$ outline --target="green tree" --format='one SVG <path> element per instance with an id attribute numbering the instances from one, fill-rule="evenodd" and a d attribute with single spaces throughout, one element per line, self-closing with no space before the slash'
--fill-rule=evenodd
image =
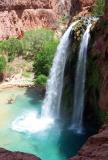
<path id="1" fill-rule="evenodd" d="M 35 56 L 33 68 L 34 68 L 35 76 L 37 76 L 41 74 L 48 76 L 50 68 L 51 68 L 52 63 L 55 51 L 56 51 L 56 48 L 58 43 L 56 42 L 52 42 L 54 41 L 50 42 L 49 42 L 46 44 L 45 45 L 43 48 L 44 49 L 37 54 Z"/>
<path id="2" fill-rule="evenodd" d="M 104 13 L 105 0 L 96 0 L 96 2 L 93 8 L 92 13 L 93 16 L 102 16 Z"/>
<path id="3" fill-rule="evenodd" d="M 49 71 L 51 67 L 55 52 L 56 52 L 56 49 L 58 44 L 58 40 L 55 36 L 53 31 L 48 30 L 44 29 L 40 29 L 42 30 L 38 30 L 38 43 L 37 41 L 37 37 L 35 40 L 34 38 L 33 50 L 35 47 L 34 54 L 34 61 L 33 68 L 35 76 L 35 80 L 36 84 L 39 80 L 39 82 L 42 81 L 43 81 L 43 75 L 45 79 L 45 77 L 48 77 L 49 73 Z M 38 77 L 38 81 L 37 80 Z"/>
<path id="4" fill-rule="evenodd" d="M 35 83 L 39 85 L 44 87 L 46 85 L 47 81 L 47 76 L 41 74 L 38 76 L 37 77 L 35 80 Z"/>
<path id="5" fill-rule="evenodd" d="M 15 38 L 9 38 L 11 39 L 5 40 L 0 42 L 0 52 L 3 54 L 7 55 L 8 59 L 9 62 L 14 60 L 15 57 L 21 55 L 23 51 L 22 50 L 22 46 L 21 41 Z"/>
<path id="6" fill-rule="evenodd" d="M 0 55 L 0 73 L 3 73 L 5 71 L 6 67 L 6 60 L 4 56 L 2 55 Z"/>
<path id="7" fill-rule="evenodd" d="M 25 55 L 26 56 L 30 57 L 30 55 L 32 59 L 34 58 L 35 54 L 36 54 L 41 51 L 42 51 L 43 47 L 44 47 L 45 43 L 52 41 L 53 41 L 54 37 L 54 32 L 51 30 L 43 28 L 40 29 L 32 30 L 28 32 L 26 32 L 22 41 L 23 51 Z"/>
<path id="8" fill-rule="evenodd" d="M 6 45 L 6 50 L 8 53 L 8 61 L 13 61 L 15 57 L 22 55 L 22 51 L 23 53 L 22 49 L 22 45 L 20 41 L 20 40 L 14 38 L 10 38 L 12 39 L 7 40 Z"/>

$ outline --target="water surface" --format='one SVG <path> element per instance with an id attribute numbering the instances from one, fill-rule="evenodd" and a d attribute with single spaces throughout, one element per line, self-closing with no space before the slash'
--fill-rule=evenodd
<path id="1" fill-rule="evenodd" d="M 56 121 L 54 125 L 47 129 L 46 130 L 35 133 L 31 133 L 27 131 L 23 132 L 19 132 L 12 130 L 12 124 L 15 119 L 23 115 L 31 113 L 35 113 L 39 112 L 40 114 L 43 99 L 41 95 L 34 89 L 16 88 L 12 88 L 10 89 L 0 90 L 0 146 L 13 151 L 21 151 L 34 154 L 38 156 L 43 160 L 66 160 L 70 157 L 74 156 L 78 151 L 81 146 L 85 141 L 87 139 L 87 135 L 85 134 L 76 134 L 67 128 L 65 127 L 64 129 L 62 122 L 58 121 Z M 8 104 L 8 100 L 13 97 L 16 101 L 12 104 Z"/>

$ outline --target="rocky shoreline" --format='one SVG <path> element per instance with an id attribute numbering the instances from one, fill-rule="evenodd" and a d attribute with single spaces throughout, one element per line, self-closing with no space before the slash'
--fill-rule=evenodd
<path id="1" fill-rule="evenodd" d="M 9 78 L 5 78 L 3 82 L 0 83 L 0 89 L 8 88 L 13 87 L 30 87 L 34 86 L 34 81 L 33 83 L 34 77 L 34 75 L 33 75 L 29 78 L 22 76 L 22 72 L 17 74 L 13 76 L 12 76 Z"/>
<path id="2" fill-rule="evenodd" d="M 24 83 L 8 83 L 4 82 L 0 84 L 0 89 L 10 88 L 15 87 L 35 87 L 34 83 L 32 82 L 30 82 L 26 83 L 28 82 Z"/>
<path id="3" fill-rule="evenodd" d="M 45 94 L 45 89 L 46 91 L 45 87 L 37 85 L 36 86 L 33 82 L 25 83 L 22 82 L 18 83 L 8 83 L 4 82 L 0 84 L 0 90 L 14 88 L 25 88 L 34 89 L 32 88 L 36 89 L 36 91 L 42 95 L 42 98 Z"/>
<path id="4" fill-rule="evenodd" d="M 31 154 L 19 152 L 12 152 L 2 148 L 0 148 L 0 160 L 42 160 L 36 156 L 35 156 Z"/>

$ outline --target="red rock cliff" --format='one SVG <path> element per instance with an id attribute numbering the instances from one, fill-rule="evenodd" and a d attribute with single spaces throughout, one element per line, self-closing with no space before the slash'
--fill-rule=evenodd
<path id="1" fill-rule="evenodd" d="M 91 49 L 91 53 L 90 53 L 94 59 L 94 61 L 95 61 L 100 74 L 100 82 L 101 80 L 100 88 L 99 99 L 98 104 L 100 108 L 108 113 L 108 62 L 107 64 L 108 60 L 108 0 L 106 0 L 105 3 L 105 12 L 104 16 L 96 26 L 96 29 L 93 35 L 94 41 L 94 42 Z M 100 130 L 99 133 L 89 138 L 87 142 L 81 149 L 78 154 L 78 155 L 73 158 L 69 159 L 72 160 L 108 160 L 108 121 L 107 119 L 103 126 Z"/>
<path id="2" fill-rule="evenodd" d="M 90 15 L 91 9 L 95 1 L 96 0 L 71 0 L 71 11 L 70 12 L 72 13 L 69 13 L 73 16 L 77 15 L 82 16 Z"/>
<path id="3" fill-rule="evenodd" d="M 105 0 L 105 15 L 104 13 L 105 18 L 108 18 L 108 0 Z"/>
<path id="4" fill-rule="evenodd" d="M 60 16 L 69 15 L 73 16 L 80 12 L 81 12 L 80 15 L 88 15 L 89 12 L 93 3 L 94 3 L 94 0 L 0 0 L 0 39 L 5 39 L 9 37 L 14 36 L 20 37 L 22 36 L 24 31 L 29 30 L 32 28 L 39 27 L 47 27 L 55 29 L 57 26 L 57 21 Z M 71 6 L 71 11 L 70 9 Z"/>
<path id="5" fill-rule="evenodd" d="M 70 4 L 71 6 L 70 0 L 29 0 L 0 0 L 0 39 L 5 39 L 11 36 L 16 36 L 16 35 L 20 37 L 22 34 L 23 36 L 23 32 L 32 28 L 39 27 L 44 27 L 55 28 L 56 26 L 56 22 L 59 16 L 62 16 L 68 14 L 70 9 Z"/>

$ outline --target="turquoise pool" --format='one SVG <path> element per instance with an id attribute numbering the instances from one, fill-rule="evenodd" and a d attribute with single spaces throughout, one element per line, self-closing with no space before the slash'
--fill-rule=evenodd
<path id="1" fill-rule="evenodd" d="M 38 132 L 34 133 L 36 132 L 31 133 L 27 131 L 18 132 L 12 129 L 12 123 L 19 117 L 26 114 L 26 115 L 30 113 L 41 112 L 41 108 L 43 99 L 41 95 L 35 90 L 37 89 L 15 88 L 10 88 L 12 89 L 8 89 L 0 90 L 0 146 L 13 151 L 20 151 L 28 153 L 31 153 L 38 156 L 39 157 L 43 160 L 66 160 L 70 157 L 75 156 L 78 151 L 87 138 L 87 134 L 76 134 L 67 128 L 64 128 L 62 122 L 58 121 L 57 121 L 51 126 L 45 130 Z M 12 104 L 8 104 L 8 100 L 12 98 L 15 100 Z M 32 121 L 28 123 L 32 124 Z"/>

